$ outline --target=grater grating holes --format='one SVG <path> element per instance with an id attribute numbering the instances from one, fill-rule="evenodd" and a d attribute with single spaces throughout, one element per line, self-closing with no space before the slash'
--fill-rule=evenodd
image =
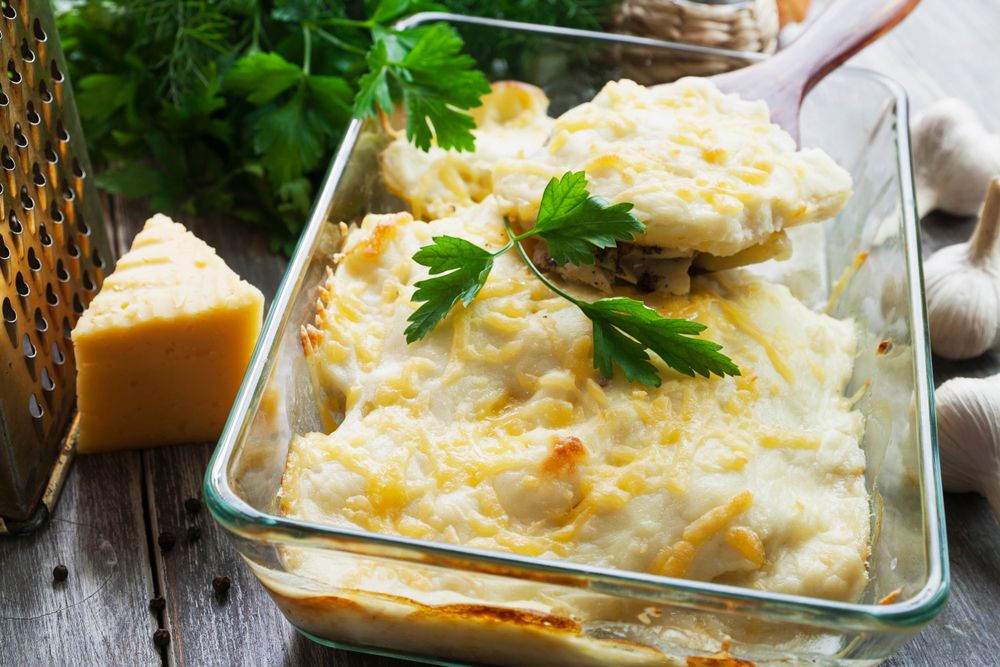
<path id="1" fill-rule="evenodd" d="M 32 361 L 37 355 L 37 349 L 31 341 L 28 333 L 24 333 L 22 339 L 22 353 L 25 358 Z"/>
<path id="2" fill-rule="evenodd" d="M 36 396 L 33 393 L 30 397 L 28 402 L 29 406 L 29 413 L 34 419 L 39 420 L 43 417 L 44 411 Z"/>
<path id="3" fill-rule="evenodd" d="M 15 123 L 14 130 L 14 141 L 15 145 L 19 148 L 26 148 L 28 145 L 28 141 L 27 137 L 23 134 L 22 129 L 20 123 Z"/>
<path id="4" fill-rule="evenodd" d="M 7 79 L 13 84 L 17 85 L 21 83 L 22 79 L 21 74 L 17 70 L 15 64 L 13 60 L 8 60 L 7 67 Z"/>
<path id="5" fill-rule="evenodd" d="M 45 479 L 31 468 L 51 466 L 72 412 L 75 395 L 73 352 L 69 339 L 71 329 L 99 287 L 111 257 L 96 200 L 88 182 L 88 164 L 61 49 L 53 29 L 49 2 L 37 0 L 0 0 L 0 66 L 7 65 L 6 82 L 0 76 L 0 121 L 5 137 L 0 143 L 0 307 L 6 335 L 0 337 L 0 363 L 7 373 L 0 381 L 0 412 L 10 428 L 11 440 L 0 432 L 0 454 L 13 446 L 16 458 L 0 456 L 0 516 L 23 521 L 27 503 L 39 493 L 32 480 Z"/>
<path id="6" fill-rule="evenodd" d="M 22 186 L 20 190 L 19 198 L 22 208 L 26 211 L 31 211 L 34 207 L 34 200 L 29 194 L 26 187 Z"/>
<path id="7" fill-rule="evenodd" d="M 27 298 L 30 294 L 30 289 L 28 285 L 25 281 L 21 272 L 19 270 L 16 274 L 15 283 L 15 288 L 17 293 L 22 299 Z"/>
<path id="8" fill-rule="evenodd" d="M 21 46 L 21 55 L 23 60 L 28 63 L 31 63 L 35 61 L 35 56 L 34 52 L 30 48 L 26 39 L 22 39 Z"/>

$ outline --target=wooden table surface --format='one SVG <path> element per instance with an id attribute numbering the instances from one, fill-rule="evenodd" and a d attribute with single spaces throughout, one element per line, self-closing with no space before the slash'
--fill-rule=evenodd
<path id="1" fill-rule="evenodd" d="M 368 667 L 411 663 L 323 648 L 297 634 L 276 609 L 205 509 L 194 517 L 185 514 L 183 499 L 200 496 L 202 477 L 213 447 L 207 444 L 77 458 L 53 519 L 38 535 L 0 541 L 0 665 L 169 665 L 173 666 L 238 665 L 328 665 Z M 904 84 L 917 111 L 946 94 L 962 97 L 978 110 L 992 131 L 1000 131 L 1000 57 L 996 51 L 1000 32 L 1000 4 L 994 0 L 924 0 L 911 17 L 889 35 L 855 59 L 854 63 L 889 74 Z M 1000 529 L 983 499 L 973 495 L 948 495 L 946 504 L 952 572 L 951 598 L 942 614 L 887 664 L 893 666 L 996 665 L 1000 655 Z M 194 232 L 214 246 L 235 270 L 262 289 L 270 300 L 282 274 L 285 261 L 268 252 L 265 240 L 226 222 L 191 221 Z M 934 216 L 924 221 L 925 251 L 965 238 L 972 221 Z M 936 367 L 939 381 L 952 374 L 981 375 L 1000 366 L 994 358 Z M 115 245 L 119 254 L 129 245 L 139 222 L 120 209 L 113 212 Z M 213 598 L 211 584 L 214 575 L 230 576 L 233 586 L 223 604 Z M 56 563 L 67 563 L 71 573 L 65 585 L 53 586 L 50 571 Z M 169 630 L 172 642 L 163 650 L 154 647 L 151 636 L 159 626 Z M 174 532 L 178 544 L 165 553 L 155 545 L 160 531 Z M 150 613 L 146 602 L 159 594 L 166 598 L 165 612 Z M 201 527 L 201 538 L 191 543 L 184 536 L 189 525 Z"/>

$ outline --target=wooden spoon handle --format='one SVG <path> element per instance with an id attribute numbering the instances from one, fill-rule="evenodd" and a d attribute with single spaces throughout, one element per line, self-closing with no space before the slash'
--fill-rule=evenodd
<path id="1" fill-rule="evenodd" d="M 769 103 L 774 121 L 797 136 L 797 116 L 802 97 L 828 73 L 893 27 L 915 7 L 919 0 L 836 0 L 799 38 L 767 60 L 743 69 L 713 77 L 714 82 L 724 91 L 737 93 L 746 99 L 763 99 Z"/>
<path id="2" fill-rule="evenodd" d="M 816 23 L 776 56 L 801 81 L 803 95 L 831 71 L 895 26 L 916 6 L 919 0 L 837 0 L 817 19 Z"/>

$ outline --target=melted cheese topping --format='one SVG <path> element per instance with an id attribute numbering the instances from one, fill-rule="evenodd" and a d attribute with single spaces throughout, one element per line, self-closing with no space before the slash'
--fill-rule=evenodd
<path id="1" fill-rule="evenodd" d="M 723 257 L 760 244 L 785 228 L 832 217 L 845 205 L 851 190 L 851 177 L 820 149 L 796 150 L 794 139 L 770 121 L 766 104 L 723 94 L 707 79 L 685 78 L 673 83 L 646 88 L 628 80 L 608 83 L 592 101 L 575 107 L 557 119 L 550 142 L 525 159 L 509 159 L 498 164 L 493 174 L 494 188 L 503 213 L 516 217 L 524 229 L 533 225 L 541 195 L 548 180 L 569 171 L 586 171 L 591 192 L 614 202 L 633 202 L 634 212 L 648 227 L 637 243 L 688 252 L 700 252 Z"/>
<path id="2" fill-rule="evenodd" d="M 590 324 L 579 310 L 535 280 L 513 252 L 500 257 L 480 295 L 467 309 L 459 305 L 427 338 L 408 346 L 403 337 L 415 283 L 428 275 L 410 257 L 434 235 L 455 235 L 494 250 L 505 241 L 501 216 L 492 197 L 456 216 L 424 224 L 405 214 L 369 217 L 348 236 L 339 264 L 323 286 L 315 323 L 303 329 L 303 346 L 336 430 L 297 436 L 291 444 L 280 495 L 280 510 L 288 516 L 377 532 L 612 567 L 842 600 L 856 599 L 866 582 L 868 507 L 863 478 L 862 419 L 842 394 L 851 373 L 855 342 L 853 325 L 807 310 L 786 289 L 739 270 L 694 278 L 689 296 L 647 295 L 645 301 L 666 316 L 697 319 L 742 369 L 739 377 L 688 378 L 672 372 L 655 358 L 665 382 L 655 390 L 628 383 L 619 375 L 605 384 L 593 369 Z M 585 287 L 565 286 L 584 299 L 599 297 Z"/>
<path id="3" fill-rule="evenodd" d="M 547 115 L 548 99 L 538 87 L 518 82 L 502 81 L 493 84 L 491 93 L 483 96 L 481 106 L 471 110 L 476 126 L 476 151 L 462 152 L 441 149 L 435 143 L 428 152 L 418 149 L 401 134 L 380 154 L 383 177 L 390 192 L 404 200 L 417 218 L 432 219 L 451 215 L 457 210 L 480 202 L 492 192 L 492 166 L 501 159 L 522 158 L 536 151 L 547 139 L 555 121 Z"/>

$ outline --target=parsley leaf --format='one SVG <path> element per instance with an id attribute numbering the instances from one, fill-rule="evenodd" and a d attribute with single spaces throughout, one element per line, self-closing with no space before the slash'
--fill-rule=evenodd
<path id="1" fill-rule="evenodd" d="M 637 381 L 648 386 L 660 386 L 660 380 L 655 369 L 644 349 L 650 349 L 672 368 L 688 376 L 700 375 L 706 377 L 713 373 L 719 376 L 740 374 L 739 370 L 729 357 L 720 353 L 721 346 L 711 341 L 693 337 L 707 329 L 703 324 L 685 319 L 666 318 L 639 301 L 624 297 L 613 297 L 599 300 L 591 303 L 581 302 L 576 303 L 593 323 L 594 335 L 594 364 L 605 377 L 612 377 L 612 361 L 620 367 L 629 381 Z"/>
<path id="2" fill-rule="evenodd" d="M 658 369 L 651 362 L 647 350 L 659 356 L 668 366 L 687 376 L 740 375 L 739 369 L 715 342 L 695 337 L 707 328 L 700 323 L 684 319 L 666 318 L 640 301 L 625 297 L 616 297 L 587 302 L 576 298 L 553 283 L 531 262 L 520 241 L 536 234 L 547 240 L 554 258 L 559 254 L 582 263 L 593 263 L 593 247 L 613 247 L 616 240 L 630 240 L 645 227 L 629 212 L 631 204 L 608 206 L 587 193 L 585 173 L 566 173 L 561 180 L 552 179 L 543 193 L 537 223 L 531 231 L 516 236 L 505 220 L 509 243 L 495 253 L 491 253 L 464 239 L 448 236 L 433 237 L 434 244 L 420 248 L 413 258 L 418 263 L 429 267 L 431 274 L 443 274 L 416 283 L 413 301 L 423 303 L 411 316 L 405 334 L 408 344 L 421 339 L 443 319 L 460 299 L 467 306 L 475 299 L 488 277 L 496 258 L 514 248 L 531 272 L 552 291 L 576 305 L 593 324 L 593 365 L 607 378 L 612 377 L 615 364 L 621 368 L 627 380 L 650 386 L 661 386 Z M 553 238 L 558 251 L 552 251 Z"/>
<path id="3" fill-rule="evenodd" d="M 420 248 L 413 258 L 417 263 L 429 267 L 431 274 L 444 274 L 417 282 L 413 302 L 424 302 L 408 319 L 410 324 L 405 331 L 406 342 L 412 343 L 426 336 L 460 299 L 466 307 L 473 301 L 485 283 L 493 266 L 494 255 L 470 242 L 460 238 L 448 236 L 433 237 L 433 244 Z"/>
<path id="4" fill-rule="evenodd" d="M 474 120 L 465 110 L 481 105 L 480 97 L 489 92 L 490 86 L 485 76 L 474 68 L 474 59 L 462 53 L 463 42 L 453 28 L 444 24 L 398 31 L 375 31 L 375 41 L 366 58 L 370 71 L 360 79 L 354 107 L 355 116 L 375 116 L 377 107 L 388 113 L 392 111 L 394 93 L 401 96 L 407 112 L 406 136 L 417 147 L 428 150 L 435 135 L 439 146 L 446 149 L 474 150 Z"/>
<path id="5" fill-rule="evenodd" d="M 225 77 L 224 86 L 226 90 L 244 94 L 250 103 L 258 106 L 268 102 L 300 81 L 304 73 L 299 66 L 289 62 L 277 53 L 267 53 L 259 52 L 243 57 L 236 61 Z"/>
<path id="6" fill-rule="evenodd" d="M 591 196 L 586 189 L 586 173 L 582 172 L 568 172 L 560 179 L 552 178 L 543 192 L 536 223 L 530 234 L 539 235 L 547 242 L 549 254 L 560 265 L 570 263 L 577 265 L 594 263 L 594 248 L 614 248 L 618 241 L 632 241 L 635 235 L 643 232 L 646 228 L 630 211 L 634 206 L 630 203 L 609 204 L 599 197 Z"/>

